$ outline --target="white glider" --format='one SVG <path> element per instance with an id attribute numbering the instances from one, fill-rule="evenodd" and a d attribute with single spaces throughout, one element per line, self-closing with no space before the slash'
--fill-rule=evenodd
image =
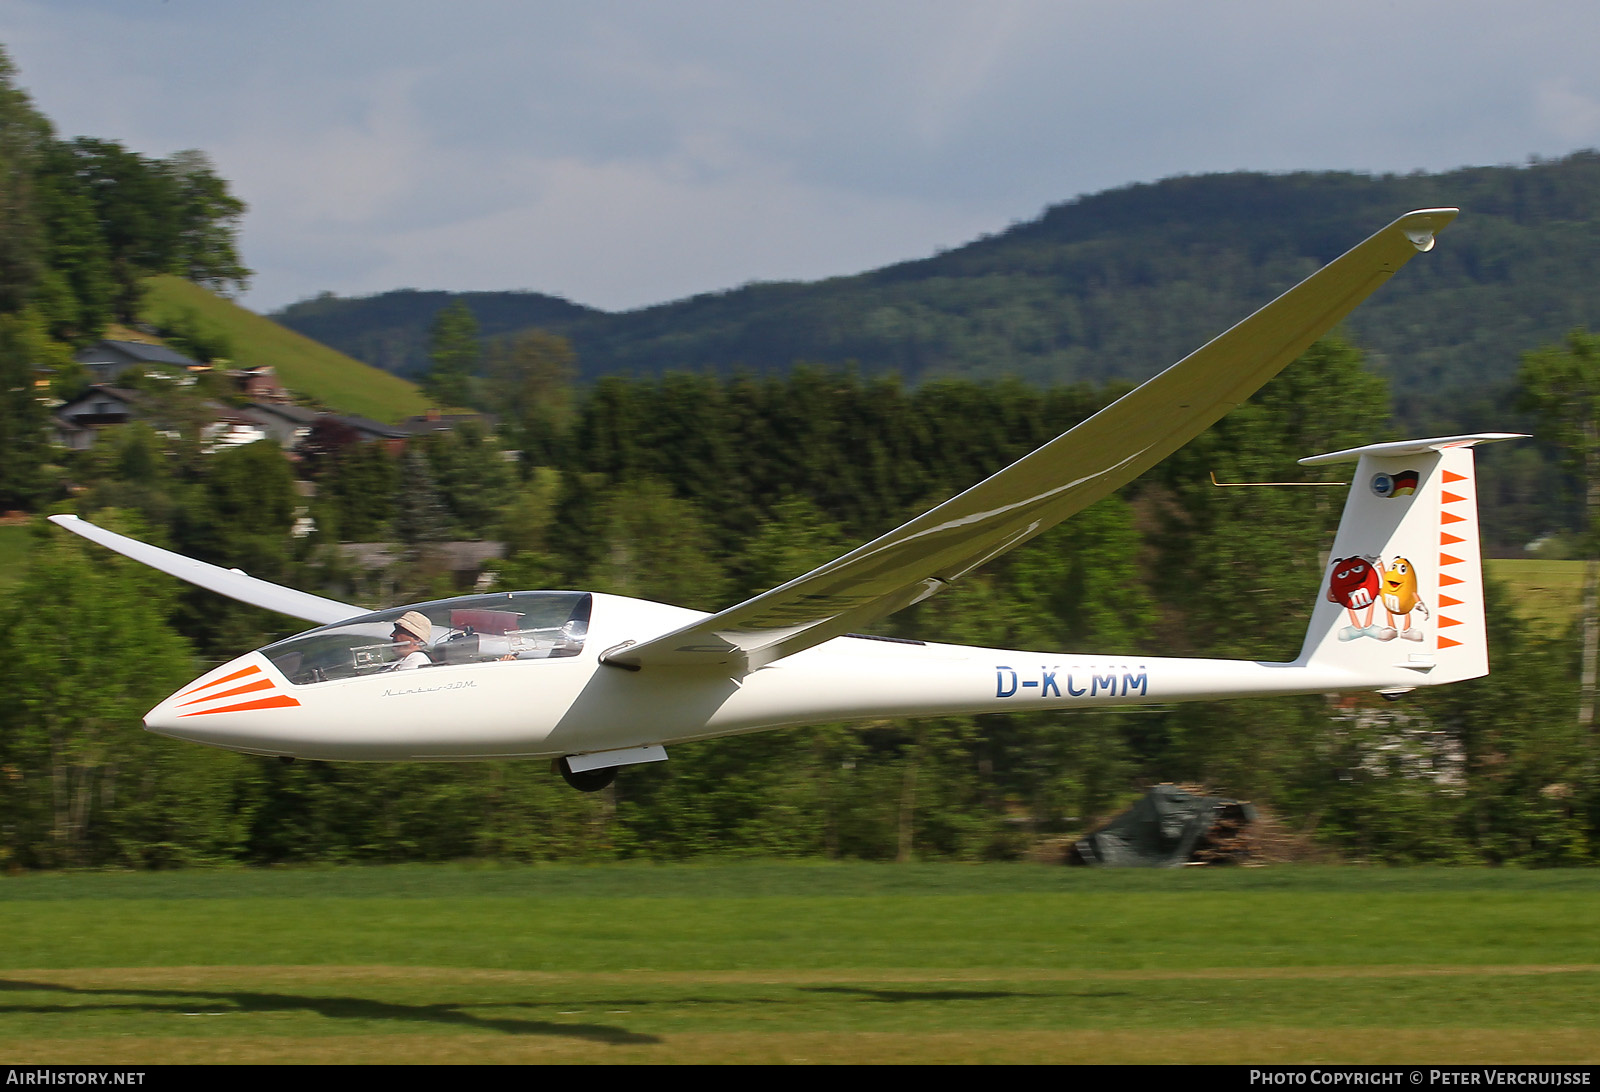
<path id="1" fill-rule="evenodd" d="M 1484 434 L 1380 444 L 1305 460 L 1358 462 L 1327 577 L 1299 657 L 1291 663 L 1087 655 L 976 648 L 860 636 L 858 629 L 932 594 L 1119 488 L 1239 405 L 1344 317 L 1455 218 L 1455 209 L 1428 209 L 1404 215 L 1217 338 L 1081 424 L 960 495 L 814 571 L 714 615 L 601 593 L 549 591 L 467 596 L 376 611 L 306 594 L 137 542 L 71 516 L 51 517 L 57 524 L 163 571 L 236 599 L 321 624 L 210 671 L 157 706 L 144 719 L 150 731 L 252 754 L 331 760 L 553 759 L 573 786 L 589 791 L 607 785 L 621 766 L 664 759 L 672 743 L 824 721 L 1092 707 L 1242 696 L 1364 690 L 1394 693 L 1483 675 L 1487 666 L 1472 447 L 1509 434 Z"/>

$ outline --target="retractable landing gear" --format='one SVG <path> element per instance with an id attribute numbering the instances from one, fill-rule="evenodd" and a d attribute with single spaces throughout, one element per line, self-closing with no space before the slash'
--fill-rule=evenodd
<path id="1" fill-rule="evenodd" d="M 583 792 L 595 792 L 605 788 L 614 781 L 619 767 L 612 766 L 588 771 L 576 772 L 570 769 L 567 757 L 562 757 L 552 764 L 569 786 Z"/>

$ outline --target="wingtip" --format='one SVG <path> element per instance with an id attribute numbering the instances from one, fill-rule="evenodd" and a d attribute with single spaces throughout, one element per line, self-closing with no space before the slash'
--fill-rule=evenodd
<path id="1" fill-rule="evenodd" d="M 1415 210 L 1400 218 L 1395 225 L 1419 252 L 1427 252 L 1434 248 L 1437 233 L 1449 225 L 1459 213 L 1459 208 L 1442 207 L 1438 208 Z"/>

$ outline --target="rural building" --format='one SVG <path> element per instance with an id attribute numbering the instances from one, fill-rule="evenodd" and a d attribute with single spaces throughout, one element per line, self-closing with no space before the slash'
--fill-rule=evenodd
<path id="1" fill-rule="evenodd" d="M 432 433 L 450 431 L 468 424 L 476 424 L 486 433 L 491 432 L 497 427 L 497 419 L 491 415 L 475 413 L 447 414 L 435 409 L 431 409 L 424 414 L 407 417 L 398 426 L 411 435 L 424 435 Z"/>
<path id="2" fill-rule="evenodd" d="M 272 366 L 264 366 L 228 370 L 226 374 L 240 392 L 253 403 L 278 404 L 290 404 L 294 398 L 292 392 L 279 381 Z"/>
<path id="3" fill-rule="evenodd" d="M 74 451 L 85 450 L 94 444 L 95 433 L 101 428 L 126 423 L 139 417 L 146 400 L 142 392 L 98 384 L 58 408 L 53 415 L 53 440 L 62 446 Z"/>
<path id="4" fill-rule="evenodd" d="M 59 407 L 53 415 L 53 441 L 69 450 L 82 451 L 92 446 L 100 429 L 142 419 L 159 430 L 171 425 L 161 419 L 156 403 L 145 392 L 106 385 L 94 385 L 82 394 Z M 243 410 L 216 402 L 205 402 L 204 406 L 208 419 L 201 431 L 201 443 L 207 451 L 250 443 L 269 437 L 269 432 Z"/>
<path id="5" fill-rule="evenodd" d="M 104 340 L 74 355 L 77 362 L 85 367 L 93 383 L 110 384 L 132 367 L 186 370 L 202 366 L 196 361 L 163 345 L 123 340 Z"/>
<path id="6" fill-rule="evenodd" d="M 286 450 L 291 450 L 309 436 L 312 428 L 318 419 L 326 415 L 317 411 L 289 403 L 267 402 L 252 404 L 241 408 L 238 412 L 263 430 L 264 434 Z"/>

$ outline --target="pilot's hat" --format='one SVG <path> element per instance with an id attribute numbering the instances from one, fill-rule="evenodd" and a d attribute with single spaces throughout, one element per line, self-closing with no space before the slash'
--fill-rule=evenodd
<path id="1" fill-rule="evenodd" d="M 405 613 L 394 623 L 395 627 L 404 630 L 423 642 L 427 641 L 431 634 L 432 625 L 429 619 L 420 612 L 413 610 Z"/>

